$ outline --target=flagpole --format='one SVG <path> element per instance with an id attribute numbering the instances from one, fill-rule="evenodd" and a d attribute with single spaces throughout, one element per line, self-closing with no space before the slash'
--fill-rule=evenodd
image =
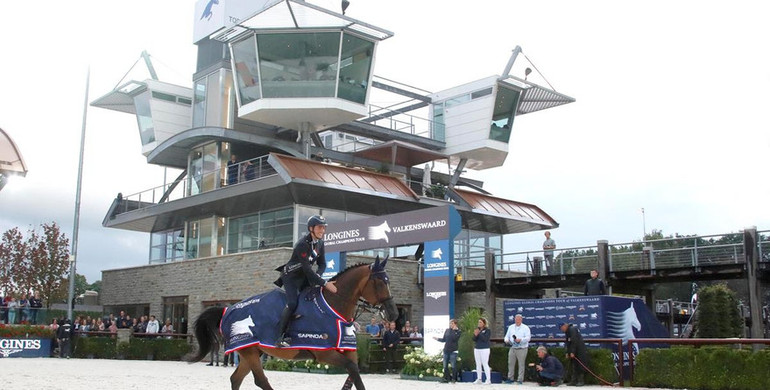
<path id="1" fill-rule="evenodd" d="M 78 240 L 80 211 L 82 179 L 86 125 L 89 87 L 90 81 L 90 66 L 88 66 L 83 112 L 78 169 L 78 173 L 76 190 L 75 207 L 74 222 L 70 255 L 69 287 L 68 300 L 68 310 L 67 314 L 70 321 L 73 321 L 74 297 Z"/>

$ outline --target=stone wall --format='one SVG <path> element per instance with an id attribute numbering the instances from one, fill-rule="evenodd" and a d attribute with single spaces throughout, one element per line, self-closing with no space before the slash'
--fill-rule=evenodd
<path id="1" fill-rule="evenodd" d="M 275 248 L 223 256 L 102 271 L 101 304 L 116 311 L 123 307 L 149 305 L 150 313 L 161 319 L 163 297 L 188 297 L 188 317 L 194 321 L 203 310 L 205 303 L 238 301 L 264 291 L 274 288 L 273 282 L 279 275 L 274 269 L 283 264 L 291 255 L 291 248 Z M 418 284 L 419 264 L 412 260 L 389 259 L 387 269 L 391 283 L 391 293 L 397 305 L 410 305 L 413 324 L 421 326 L 424 313 L 423 290 Z M 455 315 L 459 316 L 469 307 L 485 307 L 485 293 L 464 293 L 455 296 Z M 497 324 L 492 324 L 494 337 L 502 337 L 502 299 L 497 299 Z M 370 263 L 374 260 L 370 257 L 349 255 L 347 261 L 348 266 L 361 262 Z M 370 318 L 365 314 L 358 319 L 362 325 L 368 324 Z"/>

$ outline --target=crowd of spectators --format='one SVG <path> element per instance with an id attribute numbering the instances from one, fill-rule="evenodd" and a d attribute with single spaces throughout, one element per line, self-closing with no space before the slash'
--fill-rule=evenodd
<path id="1" fill-rule="evenodd" d="M 15 294 L 8 294 L 4 297 L 0 297 L 0 323 L 7 324 L 30 324 L 37 325 L 38 319 L 42 306 L 42 301 L 38 292 L 34 294 L 20 294 L 18 300 Z"/>

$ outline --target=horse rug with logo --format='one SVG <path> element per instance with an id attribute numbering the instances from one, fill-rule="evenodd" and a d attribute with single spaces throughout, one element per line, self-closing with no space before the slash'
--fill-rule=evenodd
<path id="1" fill-rule="evenodd" d="M 356 350 L 356 338 L 351 322 L 349 322 L 331 308 L 323 297 L 320 287 L 310 287 L 300 293 L 298 306 L 295 312 L 295 318 L 288 326 L 287 335 L 291 340 L 289 349 L 323 349 Z M 224 336 L 226 353 L 255 345 L 274 347 L 280 336 L 277 327 L 281 312 L 286 302 L 284 290 L 274 289 L 275 290 L 248 298 L 225 309 L 220 325 L 220 330 Z"/>

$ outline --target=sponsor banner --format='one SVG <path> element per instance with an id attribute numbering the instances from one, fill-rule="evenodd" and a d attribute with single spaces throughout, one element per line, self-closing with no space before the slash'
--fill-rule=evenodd
<path id="1" fill-rule="evenodd" d="M 449 247 L 449 240 L 443 239 L 445 240 L 425 242 L 424 251 L 424 278 L 439 277 L 445 277 L 450 275 L 454 275 L 453 257 Z"/>
<path id="2" fill-rule="evenodd" d="M 193 42 L 196 43 L 202 39 L 221 29 L 233 27 L 244 19 L 264 10 L 276 4 L 281 2 L 281 0 L 198 0 L 195 5 L 195 9 L 193 29 Z"/>
<path id="3" fill-rule="evenodd" d="M 326 270 L 321 276 L 323 279 L 328 280 L 330 279 L 338 273 L 339 273 L 341 265 L 340 262 L 340 252 L 329 253 L 325 253 L 326 266 Z"/>
<path id="4" fill-rule="evenodd" d="M 329 225 L 324 238 L 325 249 L 327 253 L 340 252 L 346 252 L 413 244 L 431 241 L 451 239 L 460 231 L 460 217 L 454 207 L 445 206 L 364 219 Z"/>
<path id="5" fill-rule="evenodd" d="M 449 276 L 440 277 L 424 278 L 424 315 L 450 315 L 450 305 L 453 292 L 449 285 L 450 280 Z"/>
<path id="6" fill-rule="evenodd" d="M 668 332 L 659 322 L 656 317 L 640 299 L 608 296 L 588 296 L 584 297 L 531 300 L 504 300 L 504 329 L 514 323 L 515 314 L 522 314 L 524 324 L 529 326 L 533 338 L 555 338 L 561 344 L 565 335 L 559 328 L 560 323 L 567 322 L 577 326 L 584 338 L 617 338 L 625 340 L 633 338 L 668 338 Z M 604 347 L 616 348 L 616 345 L 605 344 Z M 659 347 L 656 345 L 644 344 L 644 347 Z M 599 347 L 599 344 L 588 344 L 589 347 Z"/>
<path id="7" fill-rule="evenodd" d="M 51 339 L 22 339 L 0 338 L 0 358 L 17 357 L 49 357 L 51 353 Z"/>
<path id="8" fill-rule="evenodd" d="M 423 332 L 424 342 L 424 350 L 429 355 L 433 355 L 441 353 L 443 350 L 444 343 L 438 341 L 433 339 L 435 337 L 441 338 L 444 334 L 445 330 L 449 328 L 450 315 L 425 315 L 424 318 Z"/>

